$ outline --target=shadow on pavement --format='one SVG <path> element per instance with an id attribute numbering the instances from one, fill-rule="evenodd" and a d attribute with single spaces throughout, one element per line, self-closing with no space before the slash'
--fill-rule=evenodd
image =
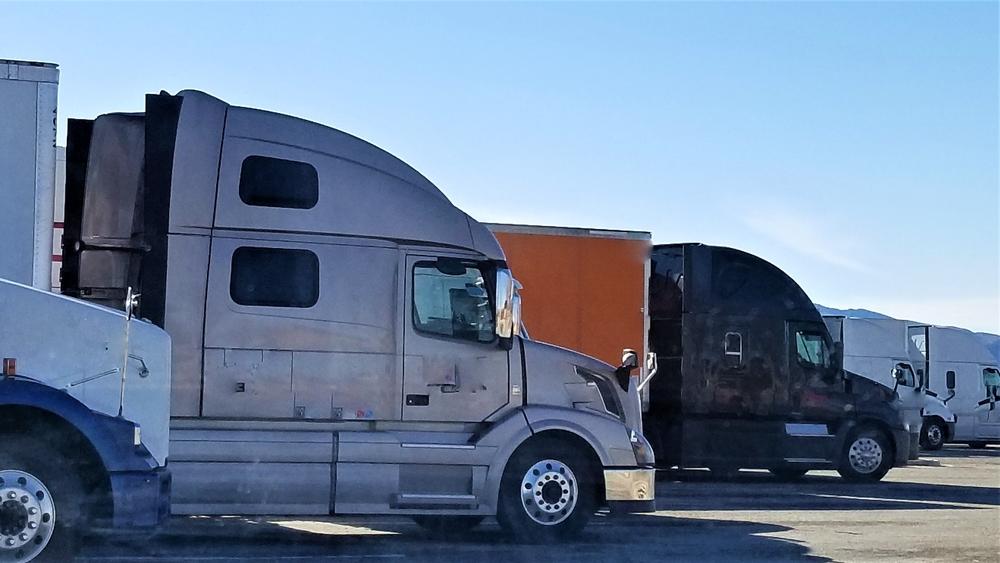
<path id="1" fill-rule="evenodd" d="M 957 509 L 978 508 L 970 505 L 1000 506 L 1000 487 L 992 487 L 886 481 L 869 484 L 849 483 L 837 477 L 821 475 L 808 475 L 797 481 L 783 482 L 764 472 L 743 472 L 724 480 L 714 478 L 710 472 L 694 470 L 670 470 L 657 480 L 658 506 L 662 510 L 820 510 Z"/>
<path id="2" fill-rule="evenodd" d="M 138 543 L 106 537 L 92 538 L 85 547 L 80 560 L 95 563 L 124 560 L 200 561 L 237 560 L 270 561 L 329 561 L 335 558 L 402 559 L 417 561 L 479 562 L 500 563 L 548 561 L 660 561 L 667 559 L 686 561 L 830 561 L 810 554 L 808 546 L 792 540 L 764 535 L 789 531 L 789 527 L 764 523 L 648 515 L 608 518 L 606 514 L 597 514 L 579 540 L 541 545 L 518 544 L 505 535 L 492 518 L 473 530 L 446 539 L 427 533 L 406 518 L 325 518 L 320 521 L 258 518 L 174 518 L 165 529 L 154 537 Z"/>
<path id="3" fill-rule="evenodd" d="M 935 451 L 922 451 L 920 455 L 923 458 L 1000 458 L 1000 447 L 973 448 L 963 445 L 947 445 L 943 449 Z"/>

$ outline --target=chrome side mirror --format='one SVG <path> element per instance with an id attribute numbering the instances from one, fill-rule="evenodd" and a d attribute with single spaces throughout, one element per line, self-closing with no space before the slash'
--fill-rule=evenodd
<path id="1" fill-rule="evenodd" d="M 514 336 L 518 336 L 521 334 L 522 322 L 522 302 L 520 294 L 520 290 L 523 286 L 515 279 L 513 281 L 514 286 L 512 302 L 512 310 L 511 314 L 512 322 L 512 332 Z"/>
<path id="2" fill-rule="evenodd" d="M 637 354 L 633 349 L 624 349 L 622 353 L 622 357 L 620 369 L 624 371 L 629 372 L 639 367 L 639 362 Z"/>
<path id="3" fill-rule="evenodd" d="M 514 305 L 515 291 L 514 280 L 509 269 L 501 268 L 497 270 L 496 285 L 495 316 L 496 321 L 495 326 L 496 335 L 502 339 L 510 339 L 514 334 Z"/>

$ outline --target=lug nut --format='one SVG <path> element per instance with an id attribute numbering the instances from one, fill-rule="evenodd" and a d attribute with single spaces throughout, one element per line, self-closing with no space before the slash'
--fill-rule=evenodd
<path id="1" fill-rule="evenodd" d="M 32 521 L 27 524 L 28 528 L 34 530 L 36 527 L 37 529 L 37 523 Z"/>
<path id="2" fill-rule="evenodd" d="M 26 541 L 28 540 L 28 536 L 26 533 L 22 533 L 21 535 L 20 533 L 19 539 L 22 541 Z"/>
<path id="3" fill-rule="evenodd" d="M 5 543 L 6 543 L 7 546 L 12 546 L 15 544 L 15 540 L 12 538 L 8 538 Z"/>
<path id="4" fill-rule="evenodd" d="M 38 509 L 34 507 L 30 507 L 28 510 L 29 514 L 31 515 L 35 515 L 38 511 Z"/>
<path id="5" fill-rule="evenodd" d="M 17 495 L 14 491 L 12 491 L 8 493 L 8 498 L 13 499 L 14 499 L 18 496 Z"/>

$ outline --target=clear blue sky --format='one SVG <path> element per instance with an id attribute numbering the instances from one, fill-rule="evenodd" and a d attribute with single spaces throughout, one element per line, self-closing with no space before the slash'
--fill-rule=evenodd
<path id="1" fill-rule="evenodd" d="M 60 137 L 66 116 L 89 117 L 108 111 L 142 109 L 143 93 L 197 87 L 235 104 L 266 108 L 318 121 L 363 137 L 402 157 L 440 186 L 454 202 L 480 220 L 650 230 L 656 242 L 701 241 L 740 247 L 768 258 L 793 275 L 815 301 L 835 307 L 864 307 L 906 318 L 1000 333 L 1000 246 L 998 181 L 998 3 L 935 3 L 618 4 L 244 5 L 5 4 L 0 14 L 0 57 L 52 61 L 61 64 Z"/>

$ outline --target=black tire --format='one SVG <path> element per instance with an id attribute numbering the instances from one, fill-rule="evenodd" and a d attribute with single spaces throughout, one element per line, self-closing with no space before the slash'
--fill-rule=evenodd
<path id="1" fill-rule="evenodd" d="M 920 443 L 924 450 L 931 451 L 936 451 L 942 448 L 946 439 L 947 433 L 946 426 L 937 419 L 930 419 L 922 425 Z"/>
<path id="2" fill-rule="evenodd" d="M 557 439 L 541 437 L 522 444 L 511 457 L 504 470 L 499 493 L 497 519 L 502 528 L 521 543 L 541 543 L 567 540 L 579 534 L 597 509 L 598 469 L 580 446 Z M 542 504 L 548 499 L 554 499 L 549 507 L 555 512 L 547 512 L 543 507 L 533 503 L 534 493 Z M 524 495 L 529 496 L 531 500 L 525 500 Z M 555 522 L 539 522 L 547 519 Z M 561 501 L 563 509 L 558 511 Z M 529 515 L 529 507 L 534 515 Z"/>
<path id="3" fill-rule="evenodd" d="M 9 471 L 26 473 L 38 479 L 50 493 L 55 523 L 51 536 L 41 553 L 29 561 L 35 563 L 50 563 L 74 561 L 78 546 L 81 526 L 84 519 L 83 490 L 79 476 L 58 451 L 37 439 L 29 439 L 20 435 L 0 434 L 0 444 L 4 445 L 0 453 L 0 472 Z M 4 559 L 3 552 L 4 546 L 0 545 L 0 560 Z"/>
<path id="4" fill-rule="evenodd" d="M 434 536 L 443 537 L 451 537 L 457 534 L 469 531 L 477 526 L 486 518 L 482 516 L 447 516 L 421 515 L 419 516 L 413 516 L 413 520 L 422 528 L 430 534 Z"/>
<path id="5" fill-rule="evenodd" d="M 892 443 L 885 432 L 874 426 L 861 426 L 853 431 L 845 442 L 838 465 L 838 473 L 847 481 L 862 483 L 870 483 L 880 481 L 893 465 L 894 455 L 894 449 Z"/>
<path id="6" fill-rule="evenodd" d="M 971 448 L 976 449 L 983 449 L 987 448 L 987 442 L 983 441 L 971 441 L 973 442 L 968 442 L 968 446 Z"/>
<path id="7" fill-rule="evenodd" d="M 784 481 L 793 481 L 801 479 L 809 470 L 801 468 L 785 466 L 777 467 L 771 468 L 767 470 L 779 480 Z"/>

